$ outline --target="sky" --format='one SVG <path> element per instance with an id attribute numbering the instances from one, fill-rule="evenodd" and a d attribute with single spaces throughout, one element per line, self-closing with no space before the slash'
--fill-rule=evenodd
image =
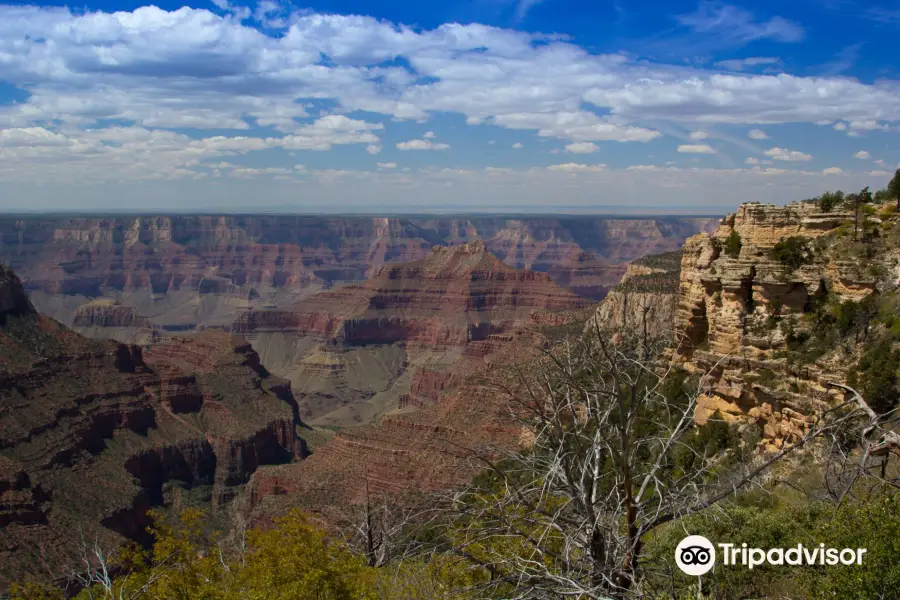
<path id="1" fill-rule="evenodd" d="M 440 2 L 333 0 L 296 4 L 267 0 L 247 5 L 226 0 L 144 3 L 106 0 L 78 4 L 0 4 L 0 211 L 423 212 L 720 213 L 744 201 L 784 203 L 836 189 L 883 188 L 900 165 L 900 0 L 763 0 L 735 2 L 684 0 L 444 0 Z"/>

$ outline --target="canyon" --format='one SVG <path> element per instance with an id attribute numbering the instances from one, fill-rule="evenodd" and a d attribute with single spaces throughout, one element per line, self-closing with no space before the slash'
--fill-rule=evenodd
<path id="1" fill-rule="evenodd" d="M 78 563 L 83 539 L 113 549 L 126 539 L 147 544 L 148 508 L 177 509 L 189 506 L 206 506 L 211 519 L 227 519 L 230 502 L 260 465 L 291 462 L 308 454 L 297 404 L 288 381 L 270 375 L 247 341 L 224 331 L 208 331 L 186 338 L 171 338 L 144 351 L 140 346 L 87 338 L 34 310 L 19 279 L 9 270 L 0 266 L 0 553 L 0 589 L 25 578 L 63 582 Z"/>
<path id="2" fill-rule="evenodd" d="M 18 272 L 37 310 L 85 334 L 139 343 L 154 339 L 155 333 L 194 331 L 206 327 L 228 328 L 244 311 L 289 305 L 311 295 L 345 283 L 364 281 L 384 265 L 423 259 L 434 245 L 450 246 L 481 240 L 492 254 L 512 267 L 546 273 L 565 289 L 593 300 L 601 300 L 623 275 L 627 263 L 648 254 L 677 250 L 688 236 L 715 228 L 719 218 L 697 217 L 617 218 L 586 216 L 552 218 L 476 216 L 418 217 L 331 217 L 272 215 L 234 215 L 222 216 L 162 215 L 154 216 L 0 216 L 0 261 Z M 98 298 L 112 301 L 98 305 Z"/>
<path id="3" fill-rule="evenodd" d="M 784 205 L 744 204 L 733 214 L 703 224 L 704 232 L 686 238 L 682 249 L 639 257 L 618 267 L 621 282 L 605 290 L 599 306 L 573 283 L 560 274 L 561 264 L 595 266 L 582 248 L 555 263 L 544 255 L 543 271 L 516 268 L 509 263 L 525 259 L 517 251 L 499 252 L 497 241 L 463 240 L 457 229 L 450 244 L 408 246 L 408 261 L 394 261 L 398 254 L 356 254 L 354 272 L 326 273 L 297 259 L 284 290 L 274 284 L 264 260 L 250 278 L 208 293 L 246 295 L 247 302 L 216 323 L 190 323 L 190 336 L 129 304 L 127 295 L 82 297 L 71 316 L 73 327 L 99 337 L 114 330 L 132 343 L 92 339 L 34 310 L 19 279 L 5 269 L 0 277 L 0 412 L 0 559 L 13 566 L 2 573 L 1 585 L 14 575 L 59 576 L 78 551 L 70 531 L 77 527 L 112 544 L 128 538 L 142 542 L 146 508 L 205 505 L 214 519 L 226 519 L 231 501 L 241 494 L 252 522 L 261 523 L 298 506 L 334 523 L 371 497 L 406 498 L 463 484 L 481 469 L 473 457 L 490 447 L 513 448 L 527 442 L 504 400 L 504 388 L 516 388 L 515 369 L 526 368 L 553 344 L 594 324 L 620 328 L 647 316 L 650 330 L 675 334 L 664 362 L 707 379 L 694 418 L 702 426 L 713 414 L 759 436 L 748 436 L 761 456 L 800 439 L 823 409 L 844 399 L 828 382 L 847 380 L 860 352 L 833 345 L 806 361 L 791 355 L 827 295 L 830 307 L 862 302 L 885 292 L 885 281 L 900 281 L 900 221 L 884 209 L 867 223 L 884 245 L 869 262 L 851 256 L 862 247 L 848 239 L 850 212 L 823 212 L 813 203 Z M 66 293 L 32 279 L 32 294 L 50 302 Z M 793 263 L 775 250 L 791 239 L 805 248 Z M 178 289 L 157 287 L 164 304 Z"/>
<path id="4" fill-rule="evenodd" d="M 588 307 L 591 302 L 556 285 L 547 274 L 511 268 L 487 251 L 485 243 L 478 241 L 451 247 L 436 246 L 421 260 L 383 266 L 363 284 L 351 284 L 317 294 L 282 309 L 254 310 L 244 313 L 232 328 L 251 342 L 269 368 L 292 381 L 303 411 L 302 416 L 309 424 L 343 426 L 363 423 L 394 410 L 420 406 L 455 380 L 459 382 L 486 360 L 505 351 L 521 330 Z"/>

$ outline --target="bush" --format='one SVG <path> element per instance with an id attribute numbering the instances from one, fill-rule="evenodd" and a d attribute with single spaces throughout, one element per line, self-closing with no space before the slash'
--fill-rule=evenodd
<path id="1" fill-rule="evenodd" d="M 831 212 L 836 207 L 842 204 L 844 200 L 844 194 L 841 190 L 836 192 L 826 192 L 818 199 L 819 209 L 823 212 Z"/>
<path id="2" fill-rule="evenodd" d="M 772 254 L 774 259 L 783 264 L 793 269 L 796 269 L 807 263 L 810 257 L 810 251 L 805 238 L 797 236 L 792 236 L 783 241 L 778 242 L 773 249 Z"/>
<path id="3" fill-rule="evenodd" d="M 725 241 L 725 252 L 727 256 L 735 258 L 739 256 L 742 245 L 742 242 L 739 234 L 733 229 L 731 233 Z"/>
<path id="4" fill-rule="evenodd" d="M 866 351 L 860 360 L 856 370 L 850 375 L 849 382 L 852 386 L 862 384 L 861 394 L 875 411 L 879 413 L 885 413 L 894 408 L 898 400 L 898 370 L 900 370 L 900 350 L 894 349 L 892 340 L 885 340 Z"/>

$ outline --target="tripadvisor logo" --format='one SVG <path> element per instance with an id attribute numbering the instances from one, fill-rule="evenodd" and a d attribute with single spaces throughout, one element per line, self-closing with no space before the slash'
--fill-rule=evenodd
<path id="1" fill-rule="evenodd" d="M 728 566 L 743 566 L 751 569 L 766 564 L 778 566 L 787 565 L 793 566 L 810 565 L 828 566 L 845 565 L 861 565 L 867 549 L 838 548 L 826 548 L 824 543 L 809 548 L 802 544 L 789 548 L 774 548 L 766 550 L 759 548 L 750 548 L 748 544 L 718 543 L 722 564 Z M 694 576 L 702 575 L 710 571 L 716 563 L 716 550 L 712 542 L 703 536 L 692 535 L 683 539 L 676 548 L 675 553 L 676 564 L 684 573 Z"/>

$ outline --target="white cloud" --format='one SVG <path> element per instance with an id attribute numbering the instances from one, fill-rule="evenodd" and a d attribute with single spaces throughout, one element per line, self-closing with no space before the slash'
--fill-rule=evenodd
<path id="1" fill-rule="evenodd" d="M 436 134 L 432 131 L 428 131 L 423 134 L 423 138 L 428 139 L 432 139 L 436 137 Z"/>
<path id="2" fill-rule="evenodd" d="M 552 165 L 547 167 L 548 170 L 553 171 L 571 173 L 594 173 L 601 172 L 606 170 L 606 165 L 604 164 L 589 165 L 577 163 L 565 163 L 563 164 Z"/>
<path id="3" fill-rule="evenodd" d="M 778 147 L 774 147 L 765 151 L 764 154 L 772 159 L 777 161 L 798 162 L 804 162 L 812 159 L 811 155 L 798 151 L 790 150 Z"/>
<path id="4" fill-rule="evenodd" d="M 585 154 L 593 153 L 599 150 L 599 146 L 591 142 L 575 142 L 565 146 L 565 150 L 570 153 Z"/>
<path id="5" fill-rule="evenodd" d="M 847 125 L 842 122 L 838 122 L 833 125 L 833 129 L 839 131 L 844 131 L 847 129 Z"/>
<path id="6" fill-rule="evenodd" d="M 489 140 L 488 143 L 489 145 L 493 145 L 496 144 L 496 140 Z"/>
<path id="7" fill-rule="evenodd" d="M 451 147 L 447 144 L 443 143 L 435 143 L 429 140 L 416 139 L 403 142 L 397 143 L 396 147 L 400 150 L 443 150 Z"/>
<path id="8" fill-rule="evenodd" d="M 763 131 L 759 129 L 753 129 L 748 132 L 748 137 L 755 140 L 764 140 L 769 139 L 769 136 Z"/>
<path id="9" fill-rule="evenodd" d="M 696 34 L 717 34 L 727 38 L 735 45 L 740 46 L 757 40 L 768 39 L 780 42 L 800 42 L 804 37 L 804 29 L 799 24 L 777 16 L 765 21 L 757 21 L 753 14 L 741 7 L 715 2 L 702 2 L 696 12 L 676 17 L 679 23 L 690 28 Z"/>
<path id="10" fill-rule="evenodd" d="M 882 166 L 886 163 L 885 162 L 883 159 L 879 159 L 874 161 L 876 165 Z"/>
<path id="11" fill-rule="evenodd" d="M 856 135 L 900 124 L 900 83 L 886 79 L 870 85 L 847 77 L 748 74 L 638 60 L 622 54 L 596 54 L 565 39 L 482 25 L 450 23 L 431 29 L 414 28 L 368 17 L 317 13 L 266 0 L 250 9 L 219 0 L 216 9 L 182 8 L 170 12 L 153 6 L 111 13 L 28 6 L 0 6 L 0 62 L 3 80 L 29 93 L 23 102 L 0 105 L 0 175 L 3 180 L 84 175 L 88 179 L 195 178 L 199 163 L 265 150 L 324 151 L 343 145 L 361 144 L 370 153 L 381 151 L 381 133 L 396 120 L 428 121 L 435 114 L 454 113 L 470 123 L 528 131 L 569 144 L 652 141 L 672 122 L 675 131 L 716 129 L 716 123 L 757 127 L 781 123 L 833 123 Z M 755 18 L 749 12 L 720 4 L 703 6 L 695 14 L 681 16 L 681 25 L 705 36 L 729 36 L 739 43 L 760 39 L 788 42 L 803 36 L 798 26 L 784 20 Z M 424 149 L 448 148 L 425 137 L 400 143 Z M 769 59 L 750 57 L 741 64 L 760 67 Z M 205 129 L 232 130 L 228 135 L 206 136 Z M 111 121 L 127 126 L 99 130 Z M 172 130 L 198 129 L 189 137 Z M 367 114 L 365 121 L 346 116 Z"/>
<path id="12" fill-rule="evenodd" d="M 521 149 L 523 148 L 523 144 L 519 142 L 517 142 L 512 145 L 513 150 L 514 149 Z"/>
<path id="13" fill-rule="evenodd" d="M 837 167 L 830 167 L 825 169 L 821 172 L 825 175 L 833 175 L 840 174 L 844 171 L 841 168 Z"/>
<path id="14" fill-rule="evenodd" d="M 774 57 L 748 57 L 748 58 L 717 61 L 716 66 L 729 70 L 738 71 L 743 71 L 754 67 L 768 65 L 781 65 L 781 59 Z"/>
<path id="15" fill-rule="evenodd" d="M 756 165 L 760 164 L 760 160 L 756 158 L 752 157 L 748 157 L 744 162 L 745 164 L 752 165 Z"/>
<path id="16" fill-rule="evenodd" d="M 890 172 L 882 170 L 875 170 L 868 172 L 867 175 L 875 177 L 890 177 L 894 174 Z"/>
<path id="17" fill-rule="evenodd" d="M 687 144 L 689 145 L 679 145 L 677 149 L 678 153 L 705 154 L 713 154 L 716 152 L 713 148 L 705 144 L 693 145 Z"/>
<path id="18" fill-rule="evenodd" d="M 386 169 L 396 169 L 397 167 L 397 163 L 393 162 L 388 162 L 382 163 L 380 162 L 376 164 L 379 168 Z"/>
<path id="19" fill-rule="evenodd" d="M 698 131 L 692 131 L 689 135 L 690 140 L 704 140 L 710 137 L 708 132 L 701 130 L 696 130 Z"/>
<path id="20" fill-rule="evenodd" d="M 861 159 L 865 160 L 870 159 L 871 156 L 869 152 L 861 150 L 854 154 L 854 158 Z"/>

